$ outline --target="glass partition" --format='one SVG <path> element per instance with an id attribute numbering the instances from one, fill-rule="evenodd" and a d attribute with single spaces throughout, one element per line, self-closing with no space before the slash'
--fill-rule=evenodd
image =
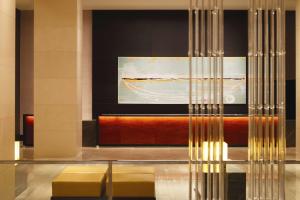
<path id="1" fill-rule="evenodd" d="M 166 161 L 162 160 L 152 161 L 144 161 L 140 160 L 132 161 L 128 160 L 86 161 L 69 161 L 45 160 L 43 161 L 0 161 L 1 174 L 0 189 L 2 197 L 14 195 L 16 199 L 20 200 L 65 199 L 69 199 L 63 194 L 63 197 L 57 197 L 62 193 L 74 195 L 86 192 L 86 194 L 101 191 L 101 196 L 87 199 L 118 199 L 122 195 L 135 196 L 131 199 L 152 199 L 163 200 L 168 199 L 177 200 L 187 200 L 189 197 L 189 174 L 188 161 Z M 224 183 L 225 198 L 229 200 L 246 199 L 246 193 L 247 187 L 246 183 L 247 179 L 246 175 L 249 162 L 245 161 L 229 160 L 231 161 L 224 161 Z M 297 189 L 300 184 L 300 161 L 286 160 L 285 176 L 286 186 L 285 185 L 286 199 L 293 200 L 299 199 L 300 193 Z M 69 183 L 73 190 L 67 191 Z M 89 183 L 88 190 L 84 191 L 87 183 Z M 103 180 L 94 177 L 100 177 L 104 173 Z M 72 196 L 72 200 L 81 198 Z M 99 189 L 93 191 L 94 186 Z M 203 162 L 204 166 L 208 162 Z M 207 176 L 207 173 L 203 173 Z"/>

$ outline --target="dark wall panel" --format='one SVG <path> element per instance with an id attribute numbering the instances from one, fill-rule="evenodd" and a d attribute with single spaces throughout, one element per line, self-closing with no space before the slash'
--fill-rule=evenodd
<path id="1" fill-rule="evenodd" d="M 93 14 L 93 114 L 94 118 L 100 114 L 124 114 L 135 113 L 146 114 L 150 113 L 154 114 L 165 113 L 186 113 L 187 109 L 187 105 L 130 105 L 118 104 L 118 87 L 117 80 L 118 76 L 117 69 L 119 56 L 135 56 L 139 57 L 164 56 L 186 56 L 187 52 L 187 31 L 188 29 L 186 20 L 188 13 L 180 11 L 94 11 Z"/>
<path id="2" fill-rule="evenodd" d="M 296 76 L 296 59 L 295 55 L 296 51 L 296 31 L 295 26 L 296 28 L 295 17 L 295 11 L 291 12 L 287 12 L 286 17 L 286 80 L 287 78 L 286 85 L 286 107 L 287 119 L 295 119 L 296 115 L 296 80 L 295 82 Z"/>
<path id="3" fill-rule="evenodd" d="M 224 55 L 230 57 L 241 56 L 246 57 L 248 54 L 248 26 L 247 11 L 225 11 L 224 14 Z"/>
<path id="4" fill-rule="evenodd" d="M 180 57 L 187 56 L 188 46 L 188 16 L 186 11 L 93 11 L 93 117 L 103 114 L 184 114 L 188 112 L 187 105 L 169 105 L 145 104 L 141 105 L 135 104 L 118 104 L 118 84 L 117 77 L 118 57 L 122 56 L 151 57 L 151 56 L 170 57 L 176 56 Z M 224 20 L 224 40 L 225 56 L 247 56 L 248 49 L 247 44 L 248 36 L 247 11 L 225 11 Z M 287 44 L 287 50 L 289 61 L 288 67 L 294 67 L 295 51 L 293 45 L 295 41 L 294 37 L 289 37 Z M 248 109 L 246 104 L 242 105 L 225 105 L 225 113 L 228 114 L 242 113 L 246 114 Z M 287 35 L 293 36 L 293 26 L 287 25 Z M 294 21 L 294 14 L 287 14 L 287 22 Z M 288 109 L 288 117 L 290 111 Z"/>

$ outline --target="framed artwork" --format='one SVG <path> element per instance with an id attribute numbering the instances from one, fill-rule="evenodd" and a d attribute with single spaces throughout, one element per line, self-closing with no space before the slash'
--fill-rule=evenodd
<path id="1" fill-rule="evenodd" d="M 188 57 L 118 57 L 118 104 L 188 104 L 189 100 L 189 68 Z M 246 104 L 246 57 L 225 57 L 224 60 L 223 83 L 223 98 L 224 104 Z M 193 94 L 195 94 L 197 89 L 200 99 L 198 101 L 202 100 L 206 103 L 210 100 L 209 95 L 213 89 L 213 87 L 209 87 L 209 82 L 213 81 L 211 65 L 212 59 L 206 57 L 204 58 L 193 58 L 193 62 L 198 65 L 198 71 L 203 70 L 202 76 L 197 76 L 197 72 L 194 68 L 193 75 Z M 195 83 L 199 83 L 197 88 Z M 193 96 L 193 100 L 195 103 L 195 99 Z"/>

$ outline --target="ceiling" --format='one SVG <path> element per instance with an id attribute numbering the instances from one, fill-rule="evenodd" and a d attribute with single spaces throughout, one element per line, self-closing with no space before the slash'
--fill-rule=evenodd
<path id="1" fill-rule="evenodd" d="M 189 0 L 82 0 L 83 9 L 88 10 L 180 10 L 187 9 Z M 224 9 L 231 10 L 246 10 L 248 7 L 248 0 L 224 0 Z M 16 0 L 17 8 L 21 10 L 33 10 L 33 0 Z M 296 4 L 296 0 L 286 0 L 286 8 L 289 10 L 295 10 Z"/>

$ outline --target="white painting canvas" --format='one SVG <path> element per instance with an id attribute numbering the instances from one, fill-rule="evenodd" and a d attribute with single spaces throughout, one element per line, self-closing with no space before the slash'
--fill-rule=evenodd
<path id="1" fill-rule="evenodd" d="M 118 104 L 188 104 L 189 100 L 189 63 L 187 57 L 118 57 Z M 246 104 L 246 57 L 224 57 L 223 88 L 223 100 L 224 104 Z M 209 58 L 199 59 L 193 58 L 194 65 L 198 61 L 198 74 L 204 74 L 193 77 L 193 104 L 196 100 L 196 91 L 198 91 L 198 97 L 197 101 L 207 103 L 213 100 L 213 96 L 209 100 L 209 94 L 213 94 L 213 88 L 209 88 L 209 82 L 213 80 L 211 67 Z M 196 68 L 194 68 L 193 74 L 197 74 Z"/>

